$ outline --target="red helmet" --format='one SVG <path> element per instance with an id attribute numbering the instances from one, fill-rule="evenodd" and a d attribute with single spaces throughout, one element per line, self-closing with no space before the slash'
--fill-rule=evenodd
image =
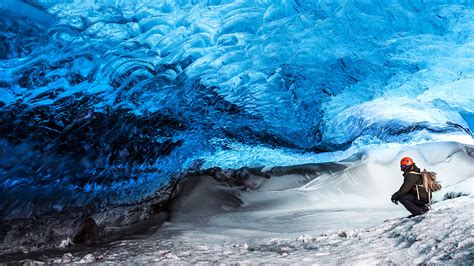
<path id="1" fill-rule="evenodd" d="M 401 159 L 400 164 L 400 165 L 404 165 L 409 166 L 414 164 L 414 162 L 412 158 L 410 157 L 405 157 Z"/>

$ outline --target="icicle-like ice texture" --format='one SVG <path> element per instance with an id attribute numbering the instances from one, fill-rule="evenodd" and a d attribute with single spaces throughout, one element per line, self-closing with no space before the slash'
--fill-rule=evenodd
<path id="1" fill-rule="evenodd" d="M 390 143 L 408 143 L 433 140 L 440 135 L 463 135 L 471 138 L 474 120 L 474 8 L 471 1 L 414 1 L 208 0 L 66 1 L 34 0 L 25 2 L 0 0 L 0 216 L 5 219 L 24 218 L 47 211 L 79 206 L 103 206 L 140 201 L 169 183 L 172 176 L 200 161 L 204 168 L 215 166 L 230 168 L 262 165 L 282 165 L 339 160 L 347 148 Z"/>

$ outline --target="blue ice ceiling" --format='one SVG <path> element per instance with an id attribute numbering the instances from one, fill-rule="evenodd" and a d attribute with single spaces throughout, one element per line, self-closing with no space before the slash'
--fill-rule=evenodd
<path id="1" fill-rule="evenodd" d="M 0 205 L 1 215 L 12 218 L 67 206 L 106 205 L 141 200 L 169 182 L 170 177 L 200 158 L 205 160 L 204 166 L 238 167 L 243 165 L 286 164 L 290 158 L 344 150 L 353 145 L 414 142 L 428 140 L 439 134 L 471 135 L 474 126 L 474 5 L 469 1 L 312 1 L 308 0 L 202 1 L 192 0 L 170 1 L 31 1 L 23 2 L 0 0 Z"/>

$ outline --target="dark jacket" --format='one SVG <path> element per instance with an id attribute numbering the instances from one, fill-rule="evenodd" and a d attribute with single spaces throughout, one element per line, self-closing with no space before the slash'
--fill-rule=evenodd
<path id="1" fill-rule="evenodd" d="M 403 174 L 404 178 L 404 181 L 399 190 L 392 195 L 392 200 L 398 200 L 399 196 L 403 194 L 410 193 L 414 193 L 412 194 L 417 195 L 417 191 L 414 184 L 423 185 L 423 181 L 421 175 L 421 170 L 415 165 L 414 164 L 412 169 L 408 171 L 408 170 Z M 419 187 L 418 191 L 419 191 L 420 198 L 424 199 L 428 199 L 428 194 L 426 190 L 422 187 Z M 410 172 L 415 172 L 419 174 L 412 173 Z"/>

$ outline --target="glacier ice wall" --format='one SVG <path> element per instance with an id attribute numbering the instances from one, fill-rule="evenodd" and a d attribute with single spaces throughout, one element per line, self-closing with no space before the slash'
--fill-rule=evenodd
<path id="1" fill-rule="evenodd" d="M 315 160 L 332 160 L 332 155 L 351 146 L 428 141 L 441 134 L 473 135 L 474 121 L 474 7 L 470 1 L 368 1 L 257 0 L 59 1 L 41 0 L 22 2 L 0 1 L 0 204 L 1 216 L 12 218 L 67 206 L 106 205 L 141 200 L 169 182 L 171 176 L 199 159 L 205 159 L 205 166 L 233 167 L 260 164 L 283 164 L 289 158 L 311 157 Z"/>

